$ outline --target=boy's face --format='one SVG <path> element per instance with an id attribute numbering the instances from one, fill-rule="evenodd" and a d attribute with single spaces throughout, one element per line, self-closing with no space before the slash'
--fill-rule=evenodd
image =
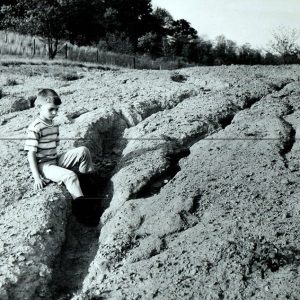
<path id="1" fill-rule="evenodd" d="M 54 104 L 48 103 L 43 105 L 42 105 L 40 109 L 40 116 L 43 120 L 47 121 L 52 122 L 52 121 L 57 114 L 59 106 Z"/>

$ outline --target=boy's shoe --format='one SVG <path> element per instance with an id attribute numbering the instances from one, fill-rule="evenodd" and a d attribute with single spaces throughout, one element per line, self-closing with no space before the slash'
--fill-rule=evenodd
<path id="1" fill-rule="evenodd" d="M 74 215 L 78 221 L 79 222 L 87 226 L 96 226 L 98 225 L 100 220 L 99 205 L 98 206 L 99 199 L 93 198 L 89 198 L 82 196 L 77 198 L 72 201 L 72 211 Z"/>
<path id="2" fill-rule="evenodd" d="M 83 173 L 79 173 L 78 176 L 80 183 L 80 185 L 84 195 L 91 197 L 95 196 L 105 189 L 109 181 L 109 179 L 99 175 L 99 173 L 95 172 L 91 173 L 87 173 L 85 174 Z"/>

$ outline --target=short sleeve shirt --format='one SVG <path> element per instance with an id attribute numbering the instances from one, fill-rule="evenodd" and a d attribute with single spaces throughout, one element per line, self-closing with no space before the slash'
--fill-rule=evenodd
<path id="1" fill-rule="evenodd" d="M 28 132 L 27 137 L 25 144 L 24 150 L 36 152 L 37 163 L 40 163 L 56 159 L 57 157 L 57 147 L 59 144 L 59 129 L 58 125 L 53 124 L 49 124 L 44 121 L 38 117 L 38 118 L 31 123 L 28 128 Z"/>

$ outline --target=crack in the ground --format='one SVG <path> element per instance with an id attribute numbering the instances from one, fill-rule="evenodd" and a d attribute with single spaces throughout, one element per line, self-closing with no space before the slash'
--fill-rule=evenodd
<path id="1" fill-rule="evenodd" d="M 289 160 L 287 157 L 287 156 L 291 151 L 296 141 L 296 131 L 292 124 L 287 121 L 283 118 L 281 118 L 282 122 L 286 125 L 289 131 L 288 136 L 283 142 L 283 147 L 279 153 L 283 159 L 284 164 L 286 168 L 289 168 Z"/>
<path id="2" fill-rule="evenodd" d="M 128 200 L 151 197 L 160 193 L 162 187 L 169 183 L 181 169 L 179 165 L 179 161 L 190 154 L 190 150 L 191 146 L 213 133 L 220 131 L 231 125 L 231 123 L 235 115 L 239 112 L 246 109 L 250 109 L 252 105 L 264 98 L 267 95 L 263 95 L 261 98 L 253 97 L 254 100 L 252 101 L 250 106 L 240 108 L 233 104 L 232 105 L 232 109 L 228 107 L 227 115 L 223 115 L 211 116 L 208 121 L 213 124 L 205 133 L 203 132 L 195 134 L 189 137 L 185 137 L 184 140 L 178 141 L 165 136 L 166 140 L 166 143 L 171 141 L 173 145 L 173 151 L 169 152 L 167 156 L 167 163 L 166 170 L 164 172 L 153 175 L 140 190 L 130 196 Z M 184 227 L 164 237 L 165 245 L 163 248 L 155 252 L 155 256 L 163 252 L 168 248 L 165 238 L 178 233 L 184 231 L 197 225 L 200 219 L 197 215 L 197 211 L 200 206 L 201 193 L 194 197 L 191 208 L 187 211 L 183 211 L 179 212 L 180 219 L 183 221 Z M 126 242 L 131 245 L 130 250 L 136 247 L 139 244 L 135 244 L 133 240 Z M 217 123 L 218 128 L 215 127 Z"/>
<path id="3" fill-rule="evenodd" d="M 52 299 L 66 300 L 71 298 L 74 293 L 79 290 L 86 275 L 90 264 L 94 258 L 98 248 L 98 243 L 101 227 L 91 228 L 88 229 L 77 222 L 73 216 L 70 216 L 69 222 L 66 231 L 66 239 L 62 249 L 60 255 L 57 259 L 54 271 L 56 275 L 50 286 L 52 291 Z M 93 137 L 92 144 L 96 144 L 101 141 L 101 146 L 99 147 L 92 145 L 91 149 L 96 149 L 101 151 L 100 156 L 96 154 L 96 164 L 98 169 L 103 170 L 97 172 L 102 173 L 98 180 L 103 180 L 105 184 L 96 187 L 96 191 L 94 196 L 98 197 L 101 202 L 101 211 L 108 207 L 113 194 L 112 185 L 108 182 L 114 173 L 120 159 L 122 151 L 125 147 L 127 140 L 122 139 L 122 135 L 125 129 L 134 125 L 129 122 L 122 112 L 113 111 L 119 121 L 114 120 L 105 133 L 99 132 L 97 128 L 101 128 L 101 124 L 94 124 L 88 135 Z M 182 157 L 189 154 L 189 150 L 186 151 L 180 150 L 180 152 L 170 154 L 169 159 L 171 167 L 167 170 L 166 175 L 172 177 L 174 172 L 178 172 L 178 167 L 174 167 L 176 159 L 178 160 Z M 184 96 L 178 95 L 179 103 L 195 94 L 192 93 L 188 94 L 184 93 Z M 146 118 L 151 115 L 167 108 L 159 107 L 148 112 Z M 116 147 L 119 151 L 115 152 Z"/>
<path id="4" fill-rule="evenodd" d="M 66 230 L 66 239 L 61 251 L 60 256 L 57 260 L 54 270 L 55 275 L 52 285 L 53 299 L 66 300 L 70 299 L 73 293 L 80 289 L 83 281 L 88 272 L 89 266 L 97 253 L 99 236 L 101 230 L 100 226 L 90 228 L 80 224 L 76 220 L 74 216 L 70 216 Z M 99 201 L 107 200 L 104 195 L 109 194 L 106 177 L 110 176 L 110 169 L 105 170 L 106 175 L 101 174 L 101 178 L 97 173 L 94 179 L 100 181 L 92 186 L 87 182 L 87 178 L 81 180 L 81 184 L 84 194 L 91 197 L 95 197 L 99 199 Z M 100 216 L 102 209 L 100 202 L 96 209 L 98 210 L 97 214 Z M 92 194 L 90 190 L 96 191 Z"/>
<path id="5" fill-rule="evenodd" d="M 212 134 L 224 129 L 228 126 L 230 126 L 233 119 L 237 112 L 242 111 L 240 110 L 234 112 L 230 111 L 227 116 L 223 116 L 216 120 L 217 119 L 212 118 L 209 122 L 214 125 L 216 122 L 219 127 L 212 126 L 211 130 L 208 129 L 206 132 L 201 131 L 201 132 L 185 137 L 180 141 L 175 141 L 176 147 L 173 147 L 176 151 L 169 153 L 166 157 L 167 165 L 165 171 L 160 173 L 155 174 L 148 180 L 146 184 L 142 186 L 140 190 L 135 193 L 131 195 L 129 199 L 146 198 L 160 193 L 161 188 L 171 181 L 181 169 L 179 165 L 180 159 L 190 156 L 190 148 L 196 143 Z"/>
<path id="6" fill-rule="evenodd" d="M 288 112 L 284 115 L 280 117 L 280 119 L 284 125 L 289 130 L 288 135 L 284 141 L 283 142 L 283 147 L 279 153 L 281 156 L 283 160 L 284 164 L 286 168 L 289 168 L 289 162 L 288 155 L 292 150 L 295 144 L 296 140 L 296 130 L 293 125 L 292 123 L 287 120 L 288 116 L 292 115 L 293 114 L 295 110 L 293 106 L 288 102 L 286 105 Z"/>
<path id="7" fill-rule="evenodd" d="M 157 174 L 147 182 L 145 186 L 141 188 L 138 192 L 131 196 L 130 199 L 144 198 L 159 194 L 162 187 L 172 180 L 176 174 L 180 171 L 179 162 L 182 157 L 178 156 L 173 162 L 174 163 L 168 166 L 173 170 L 177 170 L 177 172 L 174 172 L 172 178 L 165 176 L 165 173 Z M 200 217 L 196 214 L 200 206 L 200 202 L 201 194 L 199 194 L 193 198 L 193 202 L 191 208 L 187 211 L 182 211 L 179 213 L 180 217 L 184 224 L 184 228 L 179 229 L 177 232 L 174 232 L 169 235 L 170 236 L 186 230 L 195 226 L 199 223 Z M 219 124 L 219 129 L 214 132 L 223 130 L 227 127 L 231 125 L 232 120 L 237 113 L 247 109 L 251 109 L 254 104 L 260 101 L 273 93 L 268 93 L 270 94 L 264 95 L 260 98 L 254 96 L 253 99 L 248 98 L 248 102 L 244 107 L 240 108 L 234 106 L 235 111 L 229 110 L 227 115 L 220 117 L 216 120 L 216 118 L 211 118 L 210 122 Z M 284 158 L 287 165 L 288 163 L 286 158 L 286 154 L 290 152 L 294 144 L 295 140 L 295 131 L 291 124 L 284 120 L 286 123 L 286 125 L 290 127 L 290 137 L 285 143 L 281 154 Z M 205 135 L 202 131 L 201 134 L 197 134 L 193 139 L 189 138 L 186 138 L 185 143 L 177 141 L 177 144 L 181 146 L 187 153 L 191 146 L 204 138 L 209 136 L 211 133 L 207 132 Z M 293 109 L 290 105 L 288 108 L 289 113 L 292 113 Z M 164 251 L 160 251 L 155 255 L 159 254 Z M 288 84 L 284 84 L 282 88 L 283 88 Z M 188 157 L 188 154 L 183 156 L 184 157 Z M 196 216 L 196 220 L 194 217 Z"/>
<path id="8" fill-rule="evenodd" d="M 74 217 L 72 216 L 67 227 L 67 237 L 64 245 L 61 251 L 61 256 L 54 271 L 55 274 L 52 291 L 53 295 L 52 296 L 53 299 L 66 300 L 71 299 L 73 293 L 80 289 L 83 281 L 88 271 L 89 266 L 96 254 L 98 247 L 97 247 L 100 230 L 99 228 L 87 228 L 75 221 Z"/>
<path id="9" fill-rule="evenodd" d="M 166 158 L 168 164 L 166 167 L 164 172 L 155 175 L 136 193 L 131 195 L 130 199 L 147 198 L 159 193 L 162 187 L 175 177 L 176 174 L 180 171 L 180 167 L 178 163 L 180 159 L 186 157 L 190 154 L 190 150 L 186 147 L 175 152 L 168 154 Z"/>
<path id="10" fill-rule="evenodd" d="M 52 299 L 66 300 L 71 298 L 73 294 L 77 292 L 81 287 L 83 281 L 88 272 L 89 265 L 93 261 L 98 249 L 98 241 L 101 230 L 101 226 L 90 228 L 79 224 L 72 215 L 70 216 L 66 232 L 66 239 L 53 271 L 56 275 L 51 285 L 51 289 L 53 293 Z M 121 136 L 126 125 L 118 126 L 113 122 L 114 128 L 108 128 L 107 134 L 100 132 L 97 134 L 103 138 L 99 160 L 97 160 L 97 173 L 89 179 L 79 177 L 84 194 L 90 197 L 95 197 L 99 199 L 99 204 L 96 208 L 98 211 L 99 218 L 104 209 L 108 206 L 113 192 L 109 180 L 112 177 L 114 168 L 117 163 L 119 154 L 114 152 L 115 147 L 122 147 L 124 141 L 121 140 Z M 97 143 L 95 136 L 92 142 Z M 120 120 L 120 123 L 124 122 L 124 120 Z M 98 128 L 93 128 L 96 132 Z M 100 126 L 97 123 L 95 127 Z"/>
<path id="11" fill-rule="evenodd" d="M 55 299 L 70 299 L 70 296 L 80 288 L 84 278 L 88 271 L 89 266 L 93 259 L 98 249 L 98 242 L 100 231 L 100 227 L 88 230 L 78 225 L 71 216 L 66 235 L 67 235 L 66 242 L 62 251 L 55 270 L 57 279 L 52 284 Z M 154 175 L 136 194 L 130 196 L 136 198 L 147 197 L 160 192 L 160 189 L 171 180 L 180 170 L 179 162 L 181 158 L 186 157 L 190 154 L 189 148 L 195 143 L 211 134 L 230 126 L 235 115 L 242 110 L 252 108 L 250 107 L 267 95 L 263 95 L 261 98 L 255 97 L 249 98 L 243 108 L 234 106 L 221 116 L 215 115 L 211 121 L 215 124 L 217 121 L 218 129 L 213 125 L 208 132 L 203 132 L 189 137 L 185 137 L 174 150 L 168 153 L 166 159 L 168 165 L 163 173 Z M 127 142 L 122 139 L 123 131 L 130 126 L 130 122 L 125 117 L 123 113 L 114 112 L 118 120 L 114 120 L 110 126 L 116 128 L 111 128 L 107 129 L 107 134 L 97 132 L 97 127 L 101 128 L 101 124 L 94 124 L 92 137 L 93 137 L 92 143 L 97 144 L 99 133 L 102 137 L 102 149 L 101 157 L 105 155 L 112 155 L 112 149 L 118 147 L 118 152 L 111 158 L 113 165 L 105 176 L 108 181 L 116 171 L 121 158 L 122 152 L 121 150 L 125 148 Z M 105 189 L 96 195 L 104 201 L 102 209 L 108 206 L 113 194 L 112 186 L 109 184 Z M 199 198 L 197 197 L 193 203 L 192 209 L 180 215 L 186 222 L 186 228 L 191 227 L 188 221 L 189 214 L 195 214 L 199 206 Z M 161 110 L 170 109 L 169 107 L 160 107 L 157 109 L 151 109 L 150 114 L 144 113 L 142 117 L 145 119 Z M 194 91 L 179 97 L 179 102 L 196 95 Z M 293 142 L 291 138 L 291 142 L 284 147 L 283 156 L 290 151 Z M 178 105 L 178 102 L 173 105 Z"/>
<path id="12" fill-rule="evenodd" d="M 176 149 L 173 153 L 169 153 L 166 157 L 167 163 L 166 170 L 163 172 L 155 174 L 136 192 L 129 197 L 129 199 L 146 198 L 160 193 L 161 188 L 173 179 L 180 170 L 179 162 L 181 158 L 189 156 L 191 146 L 212 134 L 225 129 L 230 126 L 236 114 L 244 110 L 249 110 L 255 104 L 274 92 L 274 91 L 278 92 L 290 83 L 289 82 L 278 85 L 274 85 L 273 91 L 260 97 L 249 94 L 247 91 L 244 96 L 244 104 L 240 107 L 232 103 L 229 106 L 224 115 L 211 116 L 206 121 L 213 126 L 208 126 L 207 131 L 201 131 L 185 137 L 180 141 L 179 140 L 174 142 L 175 147 L 172 148 Z M 289 144 L 286 144 L 283 151 L 288 151 Z M 277 88 L 280 86 L 280 89 Z M 293 141 L 291 141 L 292 145 Z"/>
<path id="13" fill-rule="evenodd" d="M 220 119 L 219 122 L 222 129 L 224 129 L 228 126 L 231 125 L 233 119 L 235 115 L 236 114 L 230 114 L 226 116 L 225 117 Z"/>

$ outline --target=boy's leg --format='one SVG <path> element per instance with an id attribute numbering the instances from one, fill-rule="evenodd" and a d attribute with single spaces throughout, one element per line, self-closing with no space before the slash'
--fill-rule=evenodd
<path id="1" fill-rule="evenodd" d="M 91 155 L 89 149 L 86 147 L 82 146 L 74 149 L 69 150 L 58 156 L 58 165 L 64 168 L 71 168 L 78 164 L 80 174 L 82 173 L 80 177 L 81 181 L 79 182 L 82 184 L 87 180 L 82 180 L 82 175 L 91 177 L 89 173 L 94 172 L 94 167 L 92 161 Z M 100 217 L 98 205 L 99 201 L 97 198 L 92 197 L 88 197 L 87 187 L 84 183 L 82 187 L 86 196 L 83 198 L 79 198 L 75 199 L 72 203 L 72 210 L 78 221 L 86 225 L 98 226 Z"/>
<path id="2" fill-rule="evenodd" d="M 93 172 L 94 168 L 90 152 L 88 148 L 84 146 L 69 150 L 60 155 L 59 154 L 58 162 L 58 166 L 65 168 L 71 168 L 78 164 L 80 173 L 86 173 Z"/>
<path id="3" fill-rule="evenodd" d="M 56 165 L 44 163 L 39 165 L 39 169 L 41 173 L 45 178 L 49 179 L 54 182 L 60 183 L 63 182 L 70 193 L 73 199 L 83 196 L 83 195 L 79 182 L 77 175 L 74 172 Z"/>

